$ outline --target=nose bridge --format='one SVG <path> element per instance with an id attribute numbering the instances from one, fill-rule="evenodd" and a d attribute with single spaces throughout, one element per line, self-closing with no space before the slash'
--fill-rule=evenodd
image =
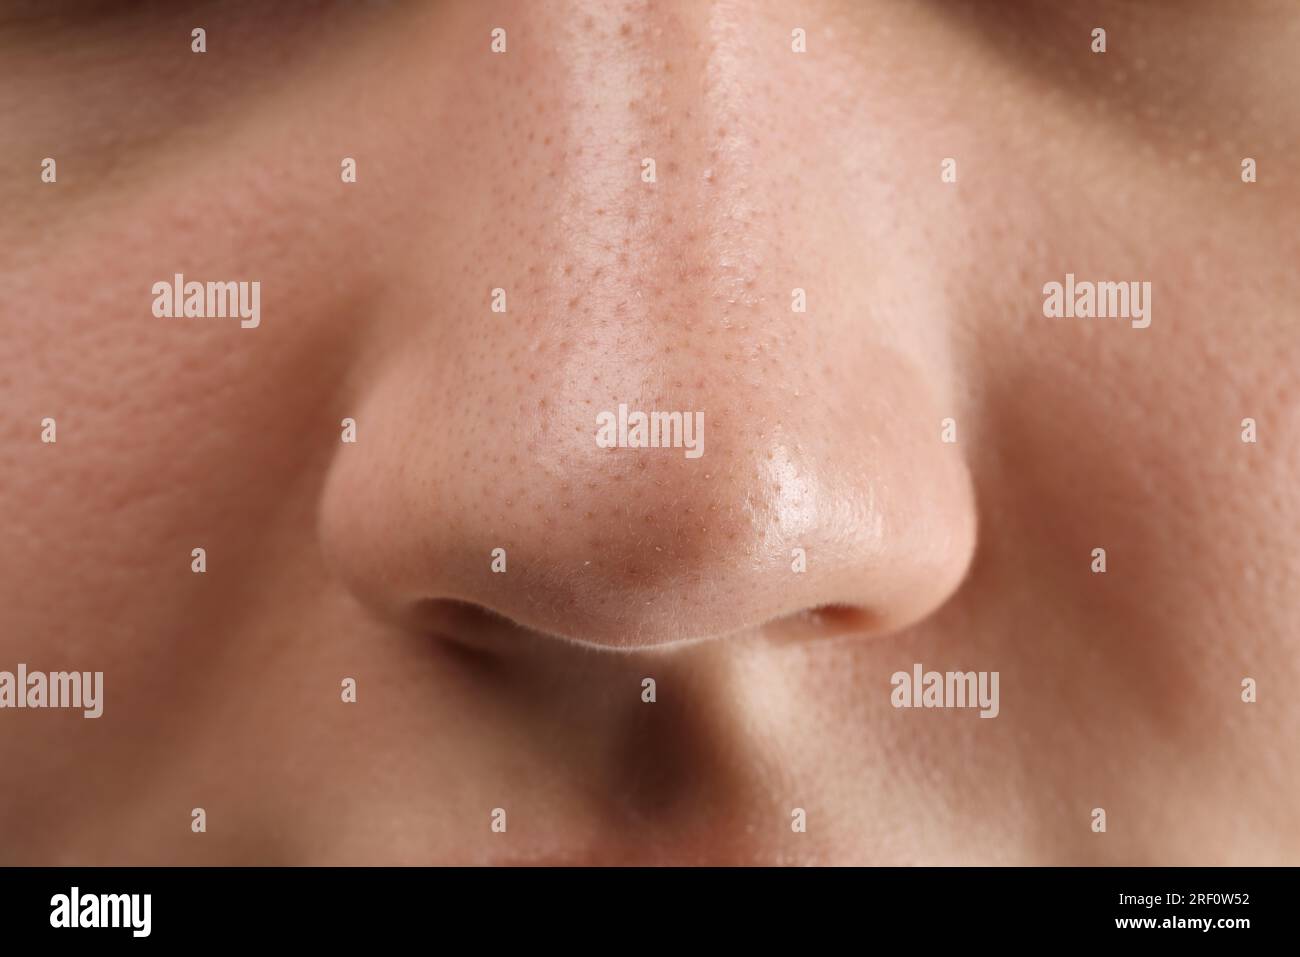
<path id="1" fill-rule="evenodd" d="M 626 401 L 636 411 L 703 416 L 708 455 L 721 458 L 729 433 L 720 428 L 745 403 L 770 413 L 774 406 L 762 398 L 784 391 L 798 396 L 806 357 L 794 346 L 801 330 L 792 308 L 795 298 L 805 301 L 817 245 L 793 243 L 778 225 L 781 183 L 768 173 L 767 150 L 747 102 L 753 91 L 738 83 L 719 37 L 731 27 L 723 5 L 707 3 L 596 5 L 576 19 L 583 35 L 565 72 L 562 128 L 570 133 L 560 149 L 564 171 L 548 218 L 546 280 L 534 285 L 536 314 L 566 343 L 545 379 L 554 411 L 573 414 L 579 421 L 565 424 L 579 437 L 595 412 L 614 412 Z"/>
<path id="2" fill-rule="evenodd" d="M 623 323 L 642 319 L 657 326 L 690 327 L 713 306 L 757 300 L 758 267 L 764 259 L 765 234 L 753 229 L 753 209 L 765 190 L 752 184 L 754 142 L 740 119 L 746 112 L 743 91 L 720 79 L 710 4 L 632 5 L 592 8 L 595 15 L 581 17 L 585 32 L 565 70 L 565 82 L 559 100 L 568 133 L 560 149 L 565 169 L 560 188 L 566 205 L 554 219 L 556 241 L 576 260 L 594 267 L 581 279 L 585 288 Z"/>
<path id="3" fill-rule="evenodd" d="M 779 310 L 790 294 L 768 269 L 787 256 L 763 221 L 774 185 L 755 180 L 758 144 L 743 122 L 745 96 L 719 70 L 714 4 L 658 4 L 634 3 L 583 7 L 571 17 L 575 39 L 548 127 L 565 133 L 562 137 L 530 135 L 540 166 L 558 160 L 557 189 L 538 200 L 533 213 L 546 223 L 535 261 L 518 277 L 528 294 L 522 323 L 562 343 L 550 354 L 532 403 L 557 424 L 559 440 L 538 456 L 539 466 L 559 475 L 594 452 L 598 416 L 615 418 L 620 440 L 627 438 L 620 410 L 629 416 L 670 417 L 676 431 L 679 420 L 700 447 L 682 454 L 703 464 L 665 462 L 665 455 L 608 455 L 594 466 L 605 473 L 669 485 L 723 483 L 723 472 L 706 464 L 727 457 L 732 436 L 724 428 L 739 401 L 771 409 L 760 397 L 782 388 L 781 352 L 795 332 Z"/>

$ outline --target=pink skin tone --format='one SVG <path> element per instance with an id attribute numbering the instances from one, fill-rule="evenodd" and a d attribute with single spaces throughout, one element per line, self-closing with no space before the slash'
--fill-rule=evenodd
<path id="1" fill-rule="evenodd" d="M 1295 864 L 1300 858 L 1299 552 L 1299 115 L 1292 109 L 1300 15 L 1287 4 L 1101 3 L 1088 13 L 1041 3 L 502 2 L 261 9 L 257 3 L 17 19 L 0 32 L 0 303 L 0 519 L 0 668 L 103 670 L 105 714 L 0 710 L 0 863 L 430 863 Z M 705 412 L 705 454 L 596 447 L 596 414 L 619 406 Z M 194 280 L 260 280 L 262 321 L 153 318 L 150 286 L 179 272 Z M 1043 283 L 1079 279 L 1152 282 L 1152 326 L 1042 316 Z M 925 668 L 1000 672 L 1001 713 L 892 708 L 890 675 Z M 189 52 L 191 27 L 207 29 L 208 53 Z M 58 159 L 58 183 L 40 182 L 43 157 Z M 1096 25 L 1108 28 L 1108 53 L 1088 49 Z M 39 441 L 44 416 L 57 419 L 57 444 Z M 489 52 L 495 26 L 507 28 L 508 52 Z M 1241 183 L 1245 156 L 1259 161 L 1259 182 Z M 207 573 L 191 573 L 192 548 L 207 549 Z M 807 29 L 807 54 L 789 50 L 795 26 Z M 940 181 L 943 158 L 957 158 L 958 182 Z M 1244 417 L 1258 421 L 1258 443 L 1240 441 Z M 340 181 L 343 157 L 356 158 L 357 183 Z"/>

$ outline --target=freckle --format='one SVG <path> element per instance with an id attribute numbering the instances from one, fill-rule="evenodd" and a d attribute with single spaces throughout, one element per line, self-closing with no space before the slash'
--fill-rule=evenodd
<path id="1" fill-rule="evenodd" d="M 631 34 L 631 28 L 629 24 L 625 22 L 626 23 L 621 24 L 619 30 L 619 34 L 625 37 Z"/>
<path id="2" fill-rule="evenodd" d="M 568 300 L 567 305 L 569 309 L 575 308 L 578 304 L 580 300 L 579 297 L 573 297 Z"/>
<path id="3" fill-rule="evenodd" d="M 547 146 L 551 145 L 552 141 L 552 137 L 548 135 L 544 138 L 543 143 Z"/>

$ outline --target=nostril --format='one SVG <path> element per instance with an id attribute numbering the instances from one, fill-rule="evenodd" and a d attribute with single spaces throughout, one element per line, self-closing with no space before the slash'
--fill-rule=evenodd
<path id="1" fill-rule="evenodd" d="M 553 637 L 523 625 L 489 607 L 467 600 L 441 598 L 418 601 L 409 608 L 406 620 L 407 630 L 475 651 L 496 654 L 536 649 L 538 639 L 553 639 Z"/>
<path id="2" fill-rule="evenodd" d="M 455 639 L 471 637 L 485 631 L 517 627 L 514 622 L 487 607 L 470 601 L 447 598 L 419 600 L 408 609 L 407 622 L 413 630 Z"/>
<path id="3" fill-rule="evenodd" d="M 831 603 L 805 609 L 795 614 L 769 622 L 763 629 L 768 636 L 778 640 L 804 640 L 814 638 L 835 637 L 871 631 L 876 625 L 877 617 L 863 607 L 847 604 Z"/>

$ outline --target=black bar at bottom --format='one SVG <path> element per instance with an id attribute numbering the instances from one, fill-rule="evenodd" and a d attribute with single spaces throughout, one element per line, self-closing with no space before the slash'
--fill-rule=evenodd
<path id="1" fill-rule="evenodd" d="M 517 937 L 532 944 L 677 942 L 713 937 L 735 944 L 751 939 L 770 945 L 786 937 L 805 944 L 849 934 L 860 943 L 898 933 L 914 935 L 927 946 L 947 940 L 981 944 L 1063 938 L 1187 943 L 1198 938 L 1226 947 L 1257 934 L 1289 936 L 1296 871 L 1282 868 L 945 868 L 885 869 L 243 868 L 0 868 L 0 933 L 7 946 L 20 942 L 93 947 L 114 942 L 142 946 L 196 943 L 210 945 L 280 941 L 327 946 L 421 940 L 433 949 L 458 949 L 473 942 L 494 943 Z"/>

